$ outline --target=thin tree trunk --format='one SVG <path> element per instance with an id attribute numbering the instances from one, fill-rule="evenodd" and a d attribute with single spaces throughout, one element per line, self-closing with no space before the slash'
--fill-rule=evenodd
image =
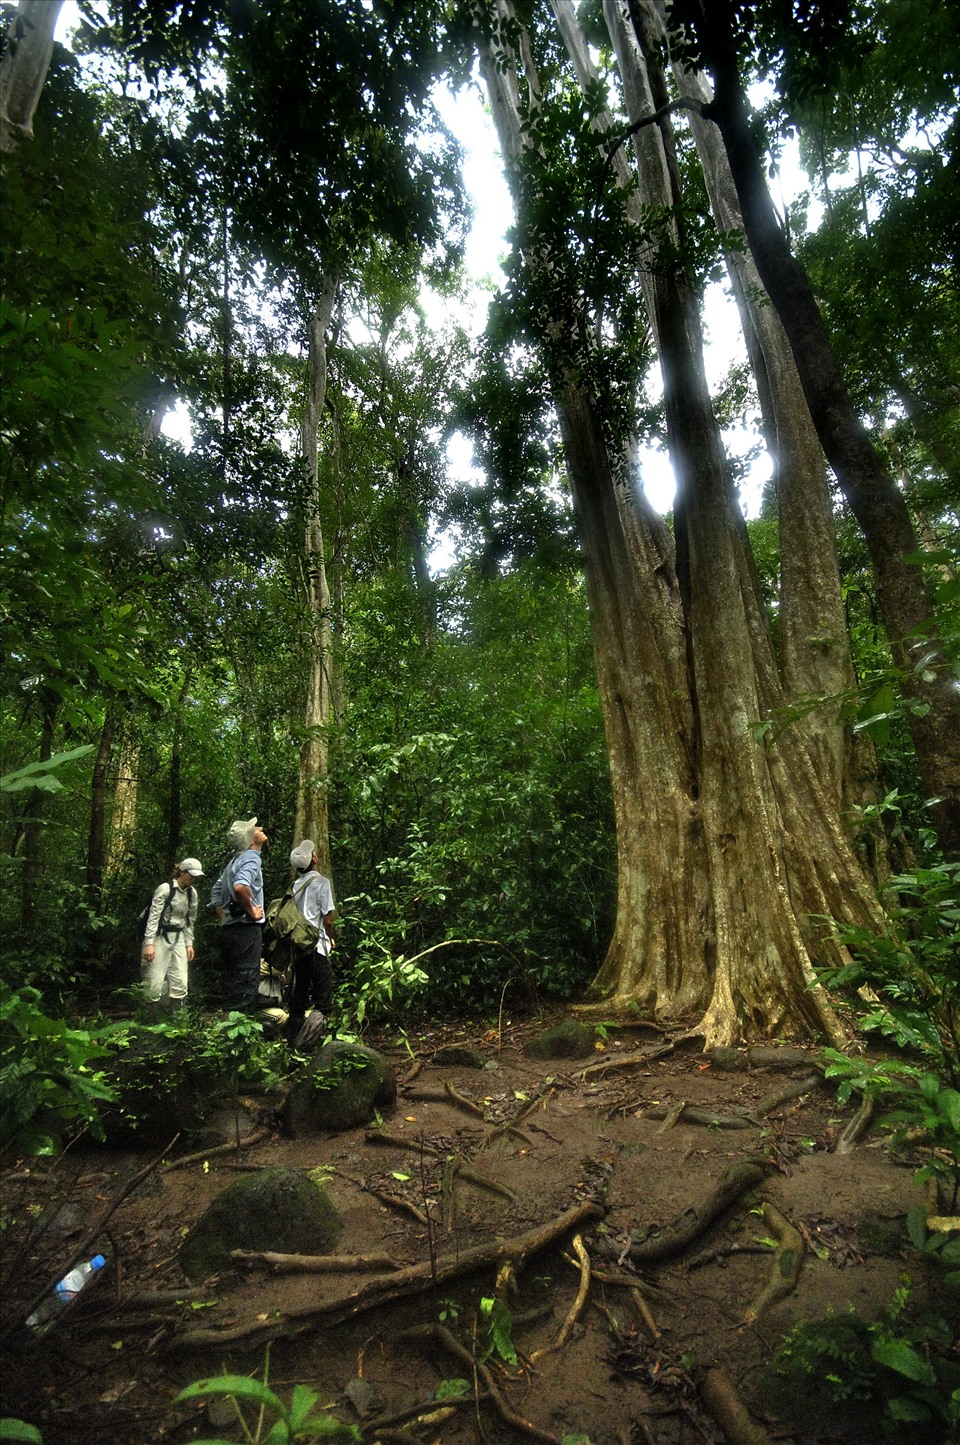
<path id="1" fill-rule="evenodd" d="M 10 153 L 15 150 L 18 140 L 33 137 L 33 120 L 46 78 L 53 50 L 53 37 L 62 7 L 62 0 L 21 0 L 7 28 L 6 46 L 0 66 L 0 152 Z"/>
<path id="2" fill-rule="evenodd" d="M 165 876 L 170 877 L 176 864 L 181 846 L 182 789 L 181 766 L 182 762 L 183 716 L 191 680 L 191 667 L 188 662 L 175 707 L 171 745 L 171 759 L 169 783 L 168 830 L 165 862 Z"/>
<path id="3" fill-rule="evenodd" d="M 130 860 L 137 829 L 140 743 L 136 728 L 131 721 L 130 713 L 125 713 L 122 725 L 120 751 L 111 814 L 105 868 L 105 881 L 121 875 Z"/>
<path id="4" fill-rule="evenodd" d="M 89 900 L 92 908 L 97 911 L 101 903 L 106 860 L 106 820 L 109 803 L 108 782 L 118 727 L 122 715 L 121 706 L 116 700 L 110 699 L 107 704 L 92 775 L 92 790 L 87 852 L 86 875 Z"/>
<path id="5" fill-rule="evenodd" d="M 42 829 L 42 817 L 47 794 L 39 789 L 32 789 L 24 808 L 25 823 L 23 837 L 24 866 L 21 877 L 21 903 L 20 930 L 25 938 L 32 934 L 37 915 L 37 886 L 40 874 Z M 41 697 L 41 733 L 38 751 L 38 762 L 47 762 L 52 755 L 56 720 L 59 707 L 59 697 L 52 689 L 44 687 Z"/>
<path id="6" fill-rule="evenodd" d="M 337 285 L 334 277 L 324 277 L 320 296 L 308 327 L 308 385 L 301 428 L 301 455 L 306 488 L 305 504 L 304 569 L 310 659 L 294 826 L 294 845 L 308 836 L 316 845 L 321 871 L 330 875 L 330 857 L 327 794 L 328 756 L 328 732 L 331 721 L 333 690 L 330 669 L 332 656 L 331 599 L 327 580 L 319 496 L 318 429 L 326 398 L 326 334 L 332 315 Z"/>

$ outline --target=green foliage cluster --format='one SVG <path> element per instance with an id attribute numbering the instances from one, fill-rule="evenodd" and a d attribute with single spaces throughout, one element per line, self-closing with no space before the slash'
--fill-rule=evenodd
<path id="1" fill-rule="evenodd" d="M 865 1323 L 852 1308 L 844 1314 L 830 1314 L 820 1322 L 798 1322 L 783 1341 L 776 1354 L 772 1374 L 807 1393 L 806 1410 L 856 1411 L 860 1426 L 868 1416 L 885 1438 L 901 1442 L 916 1441 L 918 1445 L 947 1445 L 960 1421 L 960 1369 L 950 1357 L 953 1333 L 946 1319 L 933 1317 L 910 1321 L 906 1315 L 910 1281 L 906 1278 L 890 1303 L 873 1323 Z"/>
<path id="2" fill-rule="evenodd" d="M 64 1019 L 49 1018 L 41 1007 L 42 997 L 37 989 L 27 988 L 15 993 L 5 985 L 0 988 L 0 1150 L 8 1156 L 52 1154 L 58 1152 L 64 1134 L 88 1128 L 95 1137 L 104 1137 L 100 1109 L 115 1098 L 103 1068 L 111 1053 L 108 1028 L 81 1029 L 70 1027 Z"/>
<path id="3" fill-rule="evenodd" d="M 892 878 L 889 887 L 889 931 L 882 936 L 854 926 L 840 931 L 855 960 L 841 968 L 822 971 L 821 978 L 829 987 L 870 991 L 875 1001 L 860 1013 L 860 1027 L 910 1054 L 875 1062 L 826 1049 L 827 1075 L 840 1081 L 838 1096 L 842 1103 L 855 1088 L 883 1105 L 885 1122 L 894 1129 L 894 1142 L 918 1138 L 931 1147 L 931 1156 L 918 1172 L 918 1179 L 941 1178 L 948 1186 L 954 1208 L 960 1195 L 960 978 L 955 967 L 960 947 L 960 865 L 943 863 Z"/>

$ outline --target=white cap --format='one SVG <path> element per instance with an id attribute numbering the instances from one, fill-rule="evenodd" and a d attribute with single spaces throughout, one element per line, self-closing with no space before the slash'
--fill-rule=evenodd
<path id="1" fill-rule="evenodd" d="M 293 868 L 300 870 L 309 867 L 316 849 L 312 840 L 305 839 L 290 852 L 290 863 Z"/>
<path id="2" fill-rule="evenodd" d="M 205 876 L 200 861 L 192 857 L 187 857 L 176 866 L 176 872 L 188 872 L 193 878 L 201 878 Z"/>

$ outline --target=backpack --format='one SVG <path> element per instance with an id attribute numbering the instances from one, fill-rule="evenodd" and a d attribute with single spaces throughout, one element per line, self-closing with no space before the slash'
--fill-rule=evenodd
<path id="1" fill-rule="evenodd" d="M 319 929 L 307 921 L 294 900 L 291 887 L 282 897 L 272 900 L 266 907 L 264 918 L 262 951 L 264 955 L 271 955 L 281 944 L 294 954 L 315 952 L 320 936 Z"/>
<path id="2" fill-rule="evenodd" d="M 171 929 L 172 908 L 174 897 L 174 885 L 172 881 L 165 883 L 167 890 L 167 898 L 158 920 L 157 933 L 166 936 L 172 931 L 181 932 L 180 927 L 175 930 Z M 139 915 L 138 921 L 141 935 L 145 929 L 156 890 L 152 889 L 146 904 Z M 188 908 L 196 903 L 196 889 L 191 885 L 187 891 L 188 895 Z"/>

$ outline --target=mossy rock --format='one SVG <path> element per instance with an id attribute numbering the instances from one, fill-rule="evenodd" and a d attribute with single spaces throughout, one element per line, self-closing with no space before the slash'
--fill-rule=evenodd
<path id="1" fill-rule="evenodd" d="M 326 1193 L 304 1171 L 288 1166 L 263 1169 L 234 1183 L 214 1199 L 189 1233 L 180 1250 L 179 1261 L 188 1280 L 199 1281 L 231 1264 L 230 1253 L 235 1249 L 321 1255 L 330 1252 L 342 1236 L 343 1222 Z"/>
<path id="2" fill-rule="evenodd" d="M 530 1041 L 524 1050 L 529 1057 L 540 1059 L 581 1058 L 593 1053 L 595 1038 L 594 1031 L 589 1025 L 577 1020 L 566 1020 L 554 1026 Z"/>
<path id="3" fill-rule="evenodd" d="M 178 1133 L 191 1134 L 202 1129 L 209 1114 L 223 1105 L 224 1081 L 207 1059 L 197 1060 L 195 1043 L 187 1033 L 173 1036 L 145 1031 L 132 1031 L 127 1045 L 103 1064 L 106 1080 L 116 1092 L 116 1103 L 100 1108 L 107 1144 L 112 1147 L 162 1147 Z"/>
<path id="4" fill-rule="evenodd" d="M 287 1096 L 282 1113 L 285 1128 L 295 1136 L 319 1132 L 332 1133 L 356 1127 L 370 1121 L 376 1112 L 391 1112 L 396 1104 L 397 1084 L 392 1068 L 381 1054 L 361 1044 L 334 1040 L 324 1045 L 312 1058 L 303 1078 L 294 1083 Z"/>
<path id="5" fill-rule="evenodd" d="M 443 1067 L 462 1067 L 481 1070 L 485 1067 L 486 1059 L 478 1050 L 469 1047 L 456 1045 L 450 1045 L 439 1048 L 432 1058 L 432 1064 Z"/>

